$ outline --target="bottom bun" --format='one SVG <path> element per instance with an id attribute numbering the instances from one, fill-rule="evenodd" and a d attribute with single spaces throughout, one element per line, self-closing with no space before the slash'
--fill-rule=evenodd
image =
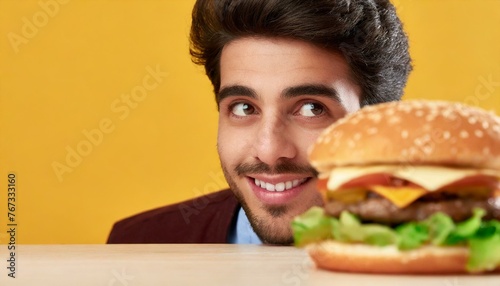
<path id="1" fill-rule="evenodd" d="M 425 246 L 415 250 L 401 251 L 394 246 L 389 246 L 381 247 L 359 244 L 351 244 L 335 242 L 330 240 L 319 243 L 308 245 L 307 249 L 311 257 L 319 268 L 336 271 L 366 273 L 405 274 L 448 274 L 467 273 L 466 266 L 469 254 L 469 250 L 465 247 L 447 247 Z M 500 266 L 493 271 L 500 272 Z"/>

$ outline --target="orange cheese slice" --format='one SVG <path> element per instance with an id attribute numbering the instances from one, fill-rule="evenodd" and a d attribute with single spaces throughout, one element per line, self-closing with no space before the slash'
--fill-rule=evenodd
<path id="1" fill-rule="evenodd" d="M 427 192 L 423 189 L 419 188 L 401 187 L 376 186 L 371 186 L 370 189 L 389 200 L 394 204 L 400 208 L 404 208 L 420 197 Z"/>

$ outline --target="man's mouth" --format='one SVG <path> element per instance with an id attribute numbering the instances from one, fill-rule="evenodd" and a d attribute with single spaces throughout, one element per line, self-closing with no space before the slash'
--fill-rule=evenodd
<path id="1" fill-rule="evenodd" d="M 258 174 L 245 177 L 247 180 L 253 193 L 259 201 L 265 205 L 271 206 L 272 205 L 277 205 L 281 206 L 293 204 L 293 201 L 302 194 L 307 197 L 307 195 L 312 189 L 310 183 L 314 178 L 314 176 L 310 176 L 298 174 L 280 174 L 276 175 Z"/>
<path id="2" fill-rule="evenodd" d="M 291 189 L 303 184 L 304 183 L 310 179 L 310 178 L 295 179 L 293 180 L 286 181 L 275 183 L 265 182 L 264 180 L 260 180 L 256 178 L 252 178 L 254 181 L 255 185 L 261 188 L 262 189 L 272 192 L 283 192 L 283 191 Z"/>

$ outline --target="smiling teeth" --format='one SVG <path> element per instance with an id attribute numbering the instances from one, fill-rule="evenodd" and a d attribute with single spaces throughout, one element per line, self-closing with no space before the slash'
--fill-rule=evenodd
<path id="1" fill-rule="evenodd" d="M 256 179 L 255 180 L 255 184 L 260 187 L 267 190 L 268 191 L 274 191 L 281 192 L 285 190 L 288 190 L 301 184 L 307 180 L 306 178 L 303 179 L 290 181 L 282 182 L 275 184 L 267 183 L 263 181 Z"/>

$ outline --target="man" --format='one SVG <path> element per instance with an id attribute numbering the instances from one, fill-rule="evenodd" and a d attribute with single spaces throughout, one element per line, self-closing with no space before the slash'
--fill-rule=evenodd
<path id="1" fill-rule="evenodd" d="M 290 225 L 292 218 L 313 206 L 323 204 L 316 187 L 316 172 L 307 162 L 307 149 L 323 129 L 348 113 L 356 111 L 364 105 L 400 99 L 411 67 L 407 40 L 393 6 L 386 0 L 198 0 L 194 6 L 191 33 L 191 54 L 195 63 L 204 65 L 207 74 L 213 85 L 219 112 L 218 150 L 223 171 L 230 188 L 208 196 L 146 212 L 116 223 L 107 243 L 248 243 L 289 244 L 293 242 Z M 203 208 L 196 207 L 202 202 Z"/>

